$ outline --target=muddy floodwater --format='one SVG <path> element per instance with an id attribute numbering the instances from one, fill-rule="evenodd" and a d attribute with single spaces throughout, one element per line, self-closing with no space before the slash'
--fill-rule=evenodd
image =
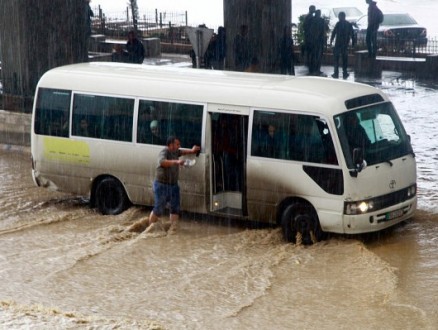
<path id="1" fill-rule="evenodd" d="M 119 216 L 103 216 L 90 209 L 84 199 L 35 187 L 31 179 L 29 151 L 0 149 L 0 329 L 284 329 L 436 329 L 438 322 L 438 167 L 438 131 L 435 126 L 438 121 L 438 93 L 434 86 L 418 84 L 395 75 L 378 84 L 391 97 L 411 136 L 418 163 L 419 209 L 413 219 L 391 230 L 376 235 L 353 237 L 334 235 L 327 240 L 309 247 L 296 246 L 284 242 L 279 228 L 251 228 L 226 222 L 208 221 L 187 214 L 182 220 L 180 231 L 173 236 L 157 236 L 127 232 L 129 226 L 149 213 L 147 208 L 133 207 Z"/>

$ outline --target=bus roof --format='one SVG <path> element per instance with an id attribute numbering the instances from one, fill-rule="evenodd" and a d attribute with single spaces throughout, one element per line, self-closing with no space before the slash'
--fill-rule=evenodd
<path id="1" fill-rule="evenodd" d="M 310 111 L 320 112 L 326 115 L 333 115 L 346 110 L 345 101 L 351 99 L 371 94 L 380 94 L 387 101 L 387 97 L 380 91 L 368 85 L 317 77 L 298 77 L 282 75 L 247 73 L 198 69 L 104 62 L 85 63 L 69 65 L 56 68 L 46 72 L 40 80 L 39 87 L 63 89 L 89 93 L 141 97 L 158 100 L 167 100 L 184 101 L 194 103 L 209 103 L 275 109 Z"/>

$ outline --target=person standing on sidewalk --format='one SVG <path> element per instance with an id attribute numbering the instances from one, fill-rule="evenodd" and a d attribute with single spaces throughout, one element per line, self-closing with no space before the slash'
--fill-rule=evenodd
<path id="1" fill-rule="evenodd" d="M 311 43 L 312 38 L 311 31 L 311 24 L 315 14 L 316 9 L 315 5 L 310 5 L 308 14 L 304 17 L 303 25 L 304 41 L 302 51 L 302 53 L 305 57 L 305 64 L 307 65 L 309 73 L 313 71 L 311 60 L 311 56 L 313 52 L 312 45 L 313 47 L 312 41 Z"/>
<path id="2" fill-rule="evenodd" d="M 279 50 L 280 66 L 280 70 L 281 74 L 291 75 L 295 75 L 294 64 L 294 49 L 293 40 L 291 32 L 291 25 L 286 25 L 283 30 L 283 34 L 280 40 Z"/>
<path id="3" fill-rule="evenodd" d="M 366 41 L 368 52 L 369 57 L 373 59 L 376 58 L 378 46 L 377 45 L 377 33 L 380 25 L 383 21 L 383 14 L 381 10 L 377 6 L 376 2 L 371 0 L 365 0 L 368 5 L 368 25 L 366 35 Z"/>
<path id="4" fill-rule="evenodd" d="M 235 67 L 235 71 L 245 71 L 249 67 L 251 59 L 251 54 L 248 33 L 249 30 L 247 25 L 242 24 L 240 27 L 240 32 L 235 37 L 233 43 L 233 48 Z"/>
<path id="5" fill-rule="evenodd" d="M 143 45 L 141 41 L 138 39 L 134 30 L 132 30 L 128 32 L 128 39 L 126 43 L 126 49 L 128 53 L 128 62 L 133 63 L 142 64 L 144 60 L 145 54 L 145 50 Z"/>
<path id="6" fill-rule="evenodd" d="M 352 24 L 346 20 L 346 16 L 345 12 L 340 12 L 338 16 L 339 21 L 336 24 L 332 32 L 330 40 L 330 46 L 332 46 L 333 41 L 335 38 L 335 45 L 333 49 L 334 61 L 334 72 L 332 76 L 334 78 L 339 78 L 339 66 L 340 60 L 342 57 L 342 62 L 343 78 L 347 79 L 349 75 L 347 71 L 348 65 L 348 47 L 351 39 L 354 44 L 354 34 Z"/>
<path id="7" fill-rule="evenodd" d="M 176 136 L 172 136 L 167 139 L 167 147 L 160 152 L 158 158 L 158 164 L 156 172 L 156 176 L 153 184 L 154 198 L 154 207 L 149 217 L 149 225 L 146 229 L 146 233 L 152 232 L 158 227 L 162 227 L 162 224 L 158 222 L 160 216 L 164 213 L 164 209 L 169 201 L 170 205 L 170 219 L 171 225 L 169 231 L 170 234 L 174 234 L 177 229 L 179 219 L 180 207 L 180 189 L 178 184 L 179 174 L 179 168 L 184 165 L 185 160 L 178 158 L 184 155 L 193 154 L 197 154 L 200 150 L 200 146 L 194 146 L 189 150 L 180 150 L 180 141 Z"/>
<path id="8" fill-rule="evenodd" d="M 321 10 L 316 10 L 313 18 L 310 23 L 310 50 L 311 48 L 309 71 L 309 75 L 320 76 L 324 75 L 321 71 L 322 59 L 325 46 L 327 42 L 326 35 L 327 30 L 326 23 L 324 19 L 321 15 Z"/>

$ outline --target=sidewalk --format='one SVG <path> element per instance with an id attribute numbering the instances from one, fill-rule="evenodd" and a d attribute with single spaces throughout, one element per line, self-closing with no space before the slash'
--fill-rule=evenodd
<path id="1" fill-rule="evenodd" d="M 189 55 L 173 54 L 168 54 L 162 53 L 160 58 L 147 58 L 144 60 L 144 64 L 149 65 L 155 65 L 159 66 L 162 65 L 166 65 L 176 67 L 183 67 L 192 68 L 192 61 Z M 307 67 L 301 64 L 295 66 L 295 76 L 307 76 L 308 72 Z M 323 72 L 322 77 L 327 77 L 331 79 L 331 75 L 333 74 L 333 66 L 323 65 L 320 70 Z M 346 80 L 350 81 L 354 81 L 354 72 L 352 67 L 350 67 L 349 70 L 350 77 Z M 204 68 L 201 69 L 204 70 Z"/>

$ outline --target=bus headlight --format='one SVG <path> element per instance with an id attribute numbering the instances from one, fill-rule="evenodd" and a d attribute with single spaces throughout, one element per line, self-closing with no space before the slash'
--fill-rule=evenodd
<path id="1" fill-rule="evenodd" d="M 399 205 L 399 208 L 403 207 L 402 203 L 406 202 L 416 197 L 417 191 L 417 187 L 415 183 L 406 188 L 383 195 L 367 199 L 355 201 L 349 200 L 344 202 L 344 215 L 355 215 L 364 214 Z"/>
<path id="2" fill-rule="evenodd" d="M 375 204 L 371 201 L 358 201 L 354 202 L 347 202 L 345 205 L 345 214 L 352 215 L 363 214 L 368 212 L 372 210 L 374 205 Z"/>
<path id="3" fill-rule="evenodd" d="M 412 185 L 411 188 L 410 186 L 407 193 L 408 197 L 412 197 L 416 195 L 416 185 Z"/>

